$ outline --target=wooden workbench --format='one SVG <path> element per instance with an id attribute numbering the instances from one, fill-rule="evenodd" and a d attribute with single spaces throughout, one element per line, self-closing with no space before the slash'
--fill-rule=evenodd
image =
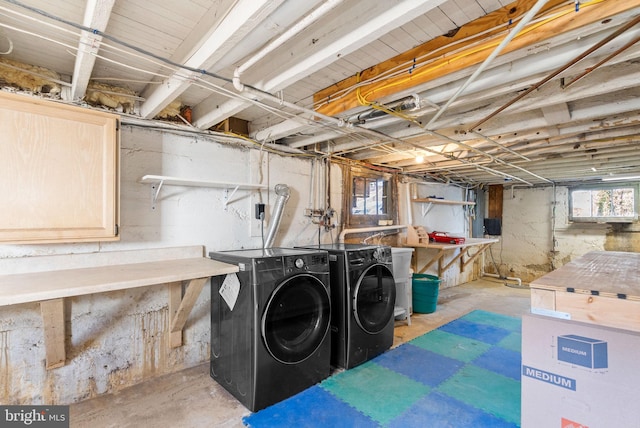
<path id="1" fill-rule="evenodd" d="M 65 341 L 65 312 L 64 298 L 162 284 L 169 284 L 170 340 L 171 347 L 182 346 L 182 330 L 191 311 L 206 281 L 212 276 L 238 272 L 238 266 L 215 261 L 202 256 L 203 248 L 197 247 L 185 247 L 184 251 L 169 250 L 174 254 L 185 257 L 133 263 L 123 263 L 123 261 L 135 259 L 138 253 L 153 252 L 157 253 L 162 250 L 149 250 L 94 253 L 85 258 L 90 262 L 95 261 L 101 265 L 90 267 L 44 270 L 37 272 L 16 273 L 0 275 L 0 306 L 34 302 L 39 302 L 44 325 L 47 369 L 63 366 L 66 362 Z M 28 261 L 35 266 L 54 266 L 65 261 L 64 256 L 24 257 L 16 263 Z M 105 259 L 109 260 L 109 264 L 103 264 Z M 3 260 L 6 264 L 12 260 Z M 183 281 L 185 286 L 183 295 Z"/>
<path id="2" fill-rule="evenodd" d="M 594 251 L 586 254 L 543 276 L 530 283 L 532 312 L 552 315 L 557 317 L 630 330 L 640 331 L 640 254 L 627 252 Z"/>
<path id="3" fill-rule="evenodd" d="M 412 263 L 412 268 L 415 273 L 423 273 L 430 267 L 438 262 L 438 276 L 441 278 L 446 271 L 457 262 L 460 261 L 460 272 L 464 271 L 467 265 L 471 263 L 487 249 L 490 245 L 499 241 L 498 239 L 476 238 L 465 238 L 465 242 L 461 244 L 454 244 L 429 242 L 428 237 L 423 236 L 418 232 L 420 228 L 409 228 L 406 246 L 415 248 L 415 251 Z M 421 267 L 418 264 L 419 249 L 434 249 L 438 252 Z M 460 251 L 447 261 L 445 259 L 445 255 L 449 254 L 453 254 L 456 250 Z M 472 247 L 476 250 L 473 254 L 467 255 L 467 250 Z M 469 257 L 465 259 L 465 255 Z"/>

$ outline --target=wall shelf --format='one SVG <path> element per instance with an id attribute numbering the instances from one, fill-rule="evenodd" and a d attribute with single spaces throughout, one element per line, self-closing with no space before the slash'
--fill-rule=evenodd
<path id="1" fill-rule="evenodd" d="M 424 217 L 430 210 L 434 204 L 451 205 L 459 205 L 464 206 L 475 205 L 475 202 L 465 201 L 458 201 L 442 199 L 434 198 L 414 198 L 411 202 L 418 203 L 423 203 L 422 210 L 422 216 Z"/>
<path id="2" fill-rule="evenodd" d="M 169 176 L 153 175 L 146 175 L 141 178 L 141 182 L 151 184 L 154 191 L 152 195 L 153 209 L 155 207 L 161 188 L 165 185 L 169 185 L 195 187 L 202 187 L 221 188 L 225 189 L 224 207 L 226 208 L 231 199 L 237 190 L 252 190 L 267 189 L 267 185 L 259 184 L 238 183 L 218 181 L 213 181 L 189 179 Z M 232 189 L 231 193 L 229 195 L 229 189 Z"/>

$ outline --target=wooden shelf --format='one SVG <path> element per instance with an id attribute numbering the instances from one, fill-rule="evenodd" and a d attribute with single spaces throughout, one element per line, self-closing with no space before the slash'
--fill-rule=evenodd
<path id="1" fill-rule="evenodd" d="M 193 187 L 200 187 L 221 188 L 225 189 L 225 198 L 224 205 L 225 209 L 233 196 L 237 190 L 254 190 L 267 189 L 267 186 L 262 184 L 236 183 L 230 182 L 189 179 L 169 176 L 153 175 L 146 175 L 141 178 L 140 182 L 154 185 L 154 191 L 152 195 L 152 207 L 154 209 L 161 189 L 165 185 L 169 185 Z M 229 189 L 233 189 L 230 194 Z"/>

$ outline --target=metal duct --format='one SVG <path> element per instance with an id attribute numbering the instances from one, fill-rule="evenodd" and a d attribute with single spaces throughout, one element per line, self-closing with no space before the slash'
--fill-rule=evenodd
<path id="1" fill-rule="evenodd" d="M 266 238 L 263 249 L 272 248 L 277 231 L 278 231 L 284 208 L 290 196 L 290 188 L 285 184 L 276 184 L 275 189 L 277 197 L 275 204 L 274 212 L 273 212 L 271 225 Z"/>

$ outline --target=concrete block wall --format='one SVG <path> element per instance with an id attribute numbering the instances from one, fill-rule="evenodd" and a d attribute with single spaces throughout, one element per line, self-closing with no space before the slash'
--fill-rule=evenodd
<path id="1" fill-rule="evenodd" d="M 492 250 L 495 261 L 502 275 L 518 277 L 527 283 L 549 272 L 590 251 L 640 251 L 640 228 L 637 224 L 573 223 L 568 222 L 568 207 L 569 189 L 563 186 L 539 188 L 505 187 L 503 197 L 503 222 L 501 242 L 493 245 Z M 485 263 L 486 272 L 496 272 L 488 251 Z"/>
<path id="2" fill-rule="evenodd" d="M 400 200 L 401 218 L 406 218 L 407 222 L 417 226 L 423 226 L 427 232 L 439 231 L 448 233 L 454 236 L 470 237 L 469 227 L 471 211 L 463 205 L 443 205 L 433 204 L 423 216 L 423 211 L 427 204 L 411 202 L 406 202 L 414 198 L 424 198 L 432 196 L 449 200 L 461 201 L 465 200 L 465 189 L 450 185 L 434 183 L 405 183 L 400 186 Z M 473 263 L 461 273 L 457 264 L 444 272 L 441 278 L 441 287 L 446 288 L 465 283 L 478 278 L 480 270 L 478 263 Z M 437 254 L 438 250 L 421 248 L 417 250 L 417 256 L 421 266 Z M 425 273 L 438 276 L 437 263 L 428 269 Z M 459 253 L 459 249 L 445 256 L 446 262 Z"/>

